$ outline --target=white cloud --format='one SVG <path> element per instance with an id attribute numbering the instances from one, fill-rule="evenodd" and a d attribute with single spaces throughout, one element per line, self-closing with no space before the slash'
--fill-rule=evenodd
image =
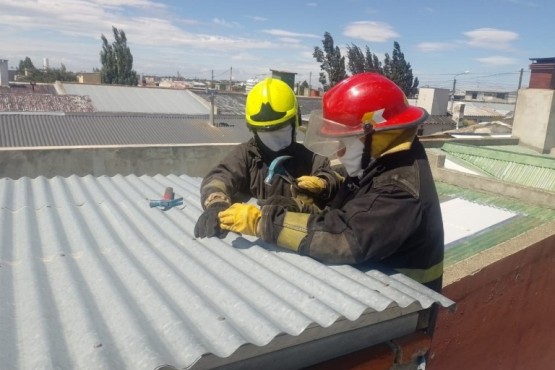
<path id="1" fill-rule="evenodd" d="M 302 41 L 300 40 L 295 38 L 281 37 L 283 38 L 279 38 L 278 40 L 285 43 L 299 44 Z"/>
<path id="2" fill-rule="evenodd" d="M 231 59 L 237 61 L 248 61 L 259 60 L 260 58 L 250 54 L 246 53 L 239 53 L 232 56 Z"/>
<path id="3" fill-rule="evenodd" d="M 350 37 L 372 42 L 384 42 L 397 37 L 400 35 L 388 24 L 383 22 L 365 21 L 361 21 L 348 24 L 343 32 L 343 35 Z"/>
<path id="4" fill-rule="evenodd" d="M 213 18 L 212 22 L 218 25 L 220 25 L 226 27 L 236 27 L 241 26 L 236 22 L 231 22 L 224 19 L 219 18 L 215 17 L 217 18 Z"/>
<path id="5" fill-rule="evenodd" d="M 511 42 L 516 40 L 518 37 L 517 33 L 510 31 L 488 28 L 482 28 L 462 33 L 470 39 L 466 43 L 471 46 L 481 48 L 497 49 L 502 50 L 507 50 L 511 49 Z"/>
<path id="6" fill-rule="evenodd" d="M 492 57 L 476 58 L 475 60 L 488 65 L 496 66 L 500 66 L 513 65 L 517 64 L 517 60 L 513 58 L 501 56 L 490 56 Z"/>
<path id="7" fill-rule="evenodd" d="M 426 52 L 430 52 L 446 50 L 452 49 L 457 47 L 458 46 L 453 43 L 431 42 L 426 42 L 418 44 L 417 43 L 416 47 L 419 51 Z"/>
<path id="8" fill-rule="evenodd" d="M 246 16 L 246 17 L 259 22 L 264 22 L 268 20 L 267 18 L 259 16 Z"/>
<path id="9" fill-rule="evenodd" d="M 262 30 L 262 32 L 275 36 L 284 37 L 294 37 L 292 38 L 298 37 L 315 38 L 319 38 L 321 37 L 313 34 L 299 33 L 284 30 L 276 29 L 270 29 L 268 30 Z"/>

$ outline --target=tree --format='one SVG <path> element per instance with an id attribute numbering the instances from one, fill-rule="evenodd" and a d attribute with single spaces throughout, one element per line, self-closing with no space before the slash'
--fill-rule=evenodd
<path id="1" fill-rule="evenodd" d="M 365 56 L 359 47 L 352 43 L 351 45 L 347 45 L 348 69 L 352 74 L 356 74 L 368 71 L 368 66 L 366 62 Z"/>
<path id="2" fill-rule="evenodd" d="M 418 92 L 419 79 L 413 77 L 411 65 L 405 60 L 404 55 L 401 51 L 399 43 L 395 41 L 392 55 L 391 57 L 386 52 L 384 62 L 383 74 L 397 84 L 404 92 L 407 97 L 413 96 Z"/>
<path id="3" fill-rule="evenodd" d="M 368 67 L 368 71 L 383 74 L 383 69 L 382 64 L 377 55 L 371 53 L 371 52 L 368 46 L 366 46 L 365 62 Z"/>
<path id="4" fill-rule="evenodd" d="M 378 57 L 370 51 L 369 46 L 366 46 L 365 54 L 356 44 L 347 45 L 348 69 L 352 74 L 356 74 L 364 72 L 375 72 L 386 76 L 398 85 L 403 91 L 407 97 L 413 96 L 417 93 L 419 83 L 418 78 L 413 77 L 411 65 L 405 60 L 404 55 L 401 51 L 399 43 L 395 41 L 392 56 L 386 53 L 384 57 L 383 67 Z"/>
<path id="5" fill-rule="evenodd" d="M 351 45 L 347 45 L 348 69 L 352 74 L 356 74 L 364 72 L 374 72 L 378 73 L 383 74 L 383 69 L 381 63 L 376 55 L 371 52 L 367 45 L 364 54 L 361 49 L 353 43 Z"/>
<path id="6" fill-rule="evenodd" d="M 20 60 L 18 70 L 18 74 L 23 75 L 24 75 L 26 70 L 27 70 L 29 74 L 31 71 L 36 69 L 33 64 L 30 58 L 27 56 L 24 60 Z"/>
<path id="7" fill-rule="evenodd" d="M 77 79 L 75 73 L 68 71 L 63 63 L 60 68 L 52 68 L 44 70 L 35 68 L 30 58 L 26 56 L 25 60 L 20 61 L 18 71 L 19 75 L 17 80 L 20 81 L 50 83 L 57 81 L 76 81 Z M 24 74 L 26 70 L 28 74 Z"/>
<path id="8" fill-rule="evenodd" d="M 345 58 L 341 54 L 339 47 L 334 46 L 334 41 L 329 32 L 325 32 L 324 37 L 322 41 L 323 49 L 320 49 L 317 45 L 314 49 L 313 56 L 320 64 L 321 70 L 319 80 L 325 91 L 347 77 L 347 74 L 345 68 Z"/>
<path id="9" fill-rule="evenodd" d="M 102 64 L 101 73 L 101 78 L 103 83 L 111 84 L 130 85 L 135 86 L 139 83 L 137 74 L 133 69 L 133 58 L 130 49 L 127 45 L 127 39 L 124 31 L 112 26 L 115 41 L 109 44 L 107 39 L 102 33 L 101 37 L 103 45 L 100 55 L 100 59 Z"/>

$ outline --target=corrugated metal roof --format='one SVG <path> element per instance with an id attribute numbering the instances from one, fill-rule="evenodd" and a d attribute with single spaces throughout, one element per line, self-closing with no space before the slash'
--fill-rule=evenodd
<path id="1" fill-rule="evenodd" d="M 110 113 L 40 114 L 26 114 L 0 113 L 0 147 L 74 146 L 131 145 L 166 144 L 232 143 L 244 142 L 252 136 L 245 124 L 244 116 L 216 116 L 214 120 L 217 125 L 213 126 L 209 123 L 209 116 L 162 115 Z"/>
<path id="2" fill-rule="evenodd" d="M 511 111 L 508 110 L 499 111 L 491 106 L 483 104 L 475 104 L 472 102 L 468 102 L 462 101 L 461 103 L 465 105 L 464 112 L 464 117 L 503 117 Z M 510 105 L 506 105 L 504 108 L 510 107 Z"/>
<path id="3" fill-rule="evenodd" d="M 530 155 L 496 149 L 480 147 L 470 145 L 450 143 L 447 143 L 442 146 L 442 150 L 453 156 L 465 161 L 480 169 L 491 176 L 498 179 L 518 184 L 546 190 L 555 191 L 555 158 L 551 157 Z"/>
<path id="4" fill-rule="evenodd" d="M 92 85 L 61 83 L 56 85 L 58 89 L 59 94 L 84 95 L 89 97 L 96 111 L 103 112 L 124 112 L 147 113 L 174 114 L 184 114 L 189 115 L 206 114 L 210 114 L 210 106 L 207 102 L 188 90 L 180 90 L 157 88 L 136 87 L 105 85 Z"/>
<path id="5" fill-rule="evenodd" d="M 327 266 L 312 259 L 265 244 L 254 238 L 238 236 L 230 233 L 226 239 L 193 239 L 193 229 L 200 212 L 198 191 L 201 179 L 184 176 L 73 177 L 0 179 L 0 362 L 3 368 L 38 369 L 50 368 L 79 369 L 152 369 L 165 364 L 181 368 L 192 366 L 203 356 L 228 357 L 239 349 L 251 346 L 251 356 L 269 349 L 277 336 L 281 341 L 298 336 L 310 327 L 335 327 L 344 319 L 351 320 L 350 329 L 364 323 L 363 317 L 375 314 L 383 321 L 416 312 L 436 302 L 449 307 L 453 302 L 398 273 L 390 276 L 373 269 L 365 273 L 350 266 Z M 166 211 L 149 207 L 148 199 L 159 199 L 166 186 L 172 186 L 177 196 L 184 196 L 184 206 Z"/>

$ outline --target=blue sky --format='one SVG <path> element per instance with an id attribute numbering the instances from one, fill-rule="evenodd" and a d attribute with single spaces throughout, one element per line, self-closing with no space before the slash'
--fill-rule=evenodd
<path id="1" fill-rule="evenodd" d="M 179 74 L 187 78 L 224 79 L 244 80 L 269 75 L 270 69 L 297 72 L 297 81 L 305 80 L 317 86 L 320 69 L 312 54 L 315 45 L 321 47 L 324 33 L 329 32 L 342 50 L 351 42 L 364 49 L 366 45 L 382 60 L 385 53 L 391 54 L 394 40 L 398 42 L 421 86 L 451 88 L 455 74 L 470 72 L 457 77 L 457 88 L 492 90 L 515 90 L 518 86 L 520 68 L 524 69 L 522 85 L 528 84 L 530 58 L 555 57 L 555 21 L 555 0 L 505 0 L 457 1 L 435 0 L 349 0 L 323 1 L 283 0 L 279 1 L 213 0 L 58 0 L 0 0 L 0 59 L 8 59 L 10 68 L 29 55 L 37 67 L 42 66 L 44 58 L 48 58 L 51 67 L 59 67 L 62 63 L 71 71 L 89 71 L 100 67 L 101 33 L 113 41 L 112 26 L 125 30 L 134 60 L 134 69 L 139 73 L 158 76 Z"/>

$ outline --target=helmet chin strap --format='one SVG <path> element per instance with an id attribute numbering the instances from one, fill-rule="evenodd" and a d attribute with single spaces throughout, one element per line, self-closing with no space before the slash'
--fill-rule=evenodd
<path id="1" fill-rule="evenodd" d="M 374 131 L 374 126 L 369 123 L 365 123 L 364 126 L 365 139 L 364 146 L 364 150 L 362 154 L 361 161 L 361 165 L 362 171 L 366 169 L 370 163 L 371 159 L 371 154 L 372 138 Z"/>

